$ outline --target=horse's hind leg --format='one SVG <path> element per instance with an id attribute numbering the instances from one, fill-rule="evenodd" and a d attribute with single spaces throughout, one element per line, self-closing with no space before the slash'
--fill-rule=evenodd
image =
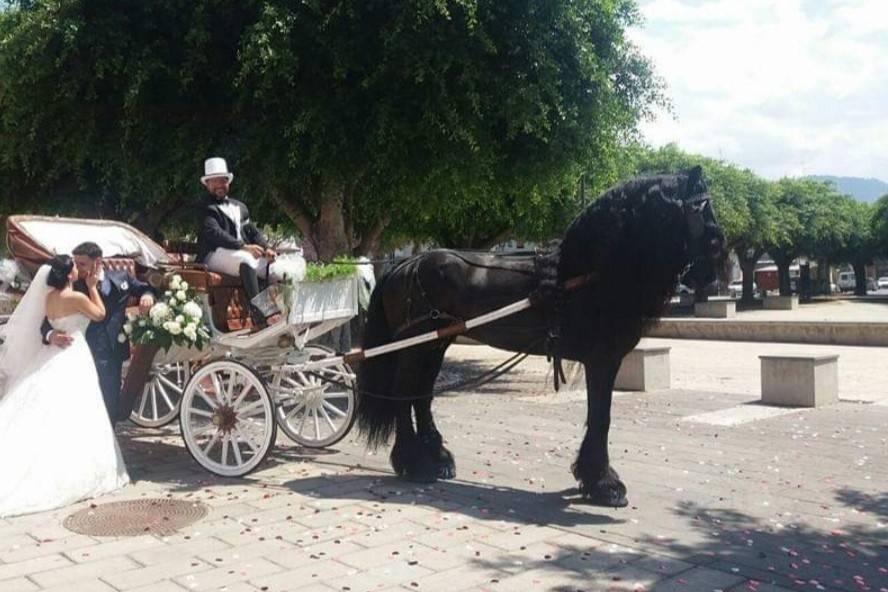
<path id="1" fill-rule="evenodd" d="M 405 351 L 399 354 L 398 369 L 395 376 L 392 392 L 394 396 L 402 397 L 406 400 L 396 402 L 397 412 L 395 441 L 390 457 L 392 466 L 396 474 L 411 481 L 428 483 L 437 480 L 438 470 L 437 464 L 424 446 L 414 428 L 412 413 L 413 400 L 422 400 L 426 395 L 431 396 L 431 388 L 423 389 L 430 379 L 434 384 L 434 376 L 429 379 L 429 369 L 434 366 L 436 376 L 440 363 L 440 357 L 428 350 Z M 433 363 L 437 359 L 437 366 Z"/>
<path id="2" fill-rule="evenodd" d="M 418 398 L 414 400 L 413 405 L 416 418 L 418 436 L 422 446 L 437 468 L 437 479 L 453 479 L 456 475 L 455 463 L 453 456 L 449 450 L 443 446 L 443 437 L 436 427 L 431 409 L 432 405 L 434 384 L 441 367 L 446 347 L 437 349 L 435 358 L 429 357 L 429 364 L 417 396 L 428 395 L 428 398 Z"/>
<path id="3" fill-rule="evenodd" d="M 577 458 L 573 466 L 573 473 L 579 483 L 580 492 L 594 504 L 612 507 L 623 507 L 627 505 L 626 488 L 613 468 L 609 465 L 608 438 L 613 385 L 619 365 L 602 358 L 585 362 L 587 389 L 587 430 Z"/>

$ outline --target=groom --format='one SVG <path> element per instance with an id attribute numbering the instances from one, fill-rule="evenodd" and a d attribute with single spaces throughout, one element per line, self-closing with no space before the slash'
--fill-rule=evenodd
<path id="1" fill-rule="evenodd" d="M 94 242 L 85 242 L 75 247 L 72 254 L 80 278 L 86 277 L 91 270 L 98 270 L 99 292 L 106 310 L 104 321 L 90 323 L 86 332 L 86 339 L 94 359 L 106 408 L 112 423 L 125 419 L 122 415 L 128 415 L 129 410 L 119 409 L 122 367 L 123 361 L 129 358 L 129 343 L 126 339 L 121 343 L 118 338 L 126 318 L 126 305 L 130 297 L 138 297 L 141 311 L 147 311 L 154 303 L 153 291 L 149 285 L 137 280 L 125 271 L 102 270 L 102 249 Z M 44 343 L 62 347 L 70 345 L 71 337 L 62 331 L 53 329 L 45 318 L 41 329 Z M 73 284 L 75 290 L 85 293 L 86 288 L 83 278 Z"/>

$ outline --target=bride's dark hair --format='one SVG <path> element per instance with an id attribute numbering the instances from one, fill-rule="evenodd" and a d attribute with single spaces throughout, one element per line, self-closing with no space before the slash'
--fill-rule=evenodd
<path id="1" fill-rule="evenodd" d="M 51 268 L 47 277 L 47 284 L 52 287 L 58 289 L 62 289 L 68 284 L 68 277 L 74 266 L 74 261 L 70 255 L 55 255 L 48 263 Z"/>

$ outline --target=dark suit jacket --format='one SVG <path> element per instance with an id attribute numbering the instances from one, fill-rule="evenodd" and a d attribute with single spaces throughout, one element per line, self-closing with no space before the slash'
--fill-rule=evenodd
<path id="1" fill-rule="evenodd" d="M 154 293 L 148 284 L 135 279 L 126 271 L 110 271 L 106 270 L 104 280 L 97 285 L 106 310 L 105 320 L 98 322 L 94 321 L 89 324 L 86 333 L 86 339 L 92 352 L 97 358 L 104 359 L 116 358 L 122 360 L 129 359 L 129 342 L 120 343 L 118 339 L 126 318 L 126 306 L 130 297 L 140 297 L 146 293 Z M 41 327 L 44 343 L 47 343 L 47 337 L 52 328 L 46 317 Z M 84 281 L 77 281 L 74 286 L 75 290 L 86 294 L 86 287 Z"/>
<path id="2" fill-rule="evenodd" d="M 267 248 L 267 240 L 251 221 L 247 207 L 242 202 L 229 198 L 221 202 L 209 194 L 200 205 L 198 215 L 200 223 L 198 234 L 198 245 L 197 262 L 204 262 L 210 253 L 219 247 L 234 250 L 242 248 L 245 244 L 255 244 Z M 241 220 L 241 235 L 243 240 L 237 239 L 237 230 L 234 223 L 222 210 L 219 205 L 226 202 L 235 204 L 240 208 Z"/>

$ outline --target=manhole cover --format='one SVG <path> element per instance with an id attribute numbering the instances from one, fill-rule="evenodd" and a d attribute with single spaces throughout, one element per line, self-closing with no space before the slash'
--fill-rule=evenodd
<path id="1" fill-rule="evenodd" d="M 208 507 L 202 503 L 165 499 L 142 499 L 97 505 L 93 505 L 68 516 L 63 523 L 65 528 L 76 533 L 93 536 L 132 536 L 148 534 L 168 535 L 205 517 L 208 512 Z"/>

